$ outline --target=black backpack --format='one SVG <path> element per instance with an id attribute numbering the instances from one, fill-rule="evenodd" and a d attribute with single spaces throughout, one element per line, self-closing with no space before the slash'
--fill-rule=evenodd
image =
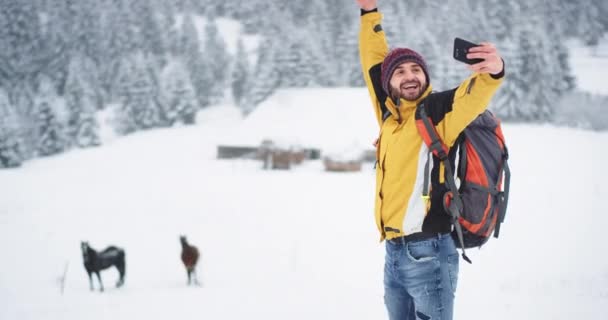
<path id="1" fill-rule="evenodd" d="M 448 158 L 448 148 L 440 138 L 431 119 L 424 108 L 428 97 L 417 106 L 416 125 L 421 136 L 432 154 L 439 158 L 446 171 L 446 185 L 449 191 L 444 196 L 443 203 L 446 210 L 451 216 L 454 227 L 452 235 L 458 247 L 463 249 L 462 258 L 471 263 L 465 252 L 465 248 L 479 247 L 487 242 L 493 232 L 495 237 L 499 237 L 500 227 L 505 217 L 509 194 L 510 172 L 507 161 L 508 153 L 499 120 L 488 110 L 484 111 L 471 123 L 464 130 L 454 146 L 459 148 L 459 162 L 457 176 L 460 181 L 460 187 L 456 185 L 453 171 Z M 425 168 L 425 180 L 423 196 L 429 196 L 428 183 L 430 176 L 428 159 Z M 504 175 L 504 190 L 503 187 L 503 173 Z"/>

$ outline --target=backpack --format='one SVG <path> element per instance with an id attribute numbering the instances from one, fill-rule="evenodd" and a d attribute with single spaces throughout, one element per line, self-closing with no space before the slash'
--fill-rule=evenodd
<path id="1" fill-rule="evenodd" d="M 452 234 L 457 247 L 463 249 L 462 258 L 471 263 L 465 252 L 465 248 L 480 247 L 488 241 L 492 233 L 498 238 L 501 224 L 504 220 L 509 197 L 510 171 L 507 160 L 508 152 L 499 121 L 489 110 L 483 112 L 465 128 L 457 140 L 454 146 L 459 148 L 457 177 L 460 181 L 460 186 L 456 185 L 453 171 L 448 158 L 449 149 L 440 138 L 432 122 L 425 109 L 425 98 L 417 107 L 418 116 L 415 124 L 430 152 L 439 158 L 444 167 L 446 175 L 446 185 L 449 191 L 445 193 L 443 201 L 444 208 L 451 216 L 454 227 Z M 428 183 L 430 176 L 429 167 L 430 155 L 428 156 L 424 174 L 425 178 L 423 197 L 429 197 Z M 503 187 L 503 173 L 504 175 L 504 190 Z"/>

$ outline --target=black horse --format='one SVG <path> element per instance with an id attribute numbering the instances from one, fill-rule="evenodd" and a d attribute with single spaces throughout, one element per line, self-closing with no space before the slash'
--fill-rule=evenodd
<path id="1" fill-rule="evenodd" d="M 112 266 L 116 267 L 119 273 L 120 278 L 116 284 L 116 287 L 120 287 L 124 284 L 125 268 L 126 267 L 125 260 L 125 253 L 123 249 L 113 246 L 107 248 L 100 252 L 98 252 L 89 246 L 88 242 L 81 242 L 81 247 L 83 258 L 84 266 L 88 274 L 90 285 L 90 290 L 94 290 L 92 275 L 92 273 L 95 273 L 98 279 L 100 286 L 100 291 L 104 291 L 104 287 L 100 275 L 99 271 L 106 269 Z"/>

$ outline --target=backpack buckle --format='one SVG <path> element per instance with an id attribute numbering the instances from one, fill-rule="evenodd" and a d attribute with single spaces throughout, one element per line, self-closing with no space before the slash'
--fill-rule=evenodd
<path id="1" fill-rule="evenodd" d="M 447 155 L 444 150 L 441 142 L 437 140 L 437 141 L 432 142 L 432 144 L 430 145 L 430 149 L 433 153 L 434 151 L 441 161 L 445 160 L 447 157 Z"/>

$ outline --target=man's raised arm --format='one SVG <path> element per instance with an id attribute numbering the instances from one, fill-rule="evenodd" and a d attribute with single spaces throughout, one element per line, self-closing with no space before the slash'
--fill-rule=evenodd
<path id="1" fill-rule="evenodd" d="M 388 47 L 384 32 L 381 25 L 382 16 L 377 10 L 377 0 L 356 0 L 361 9 L 361 24 L 359 38 L 359 47 L 360 59 L 365 82 L 369 91 L 374 109 L 379 125 L 382 126 L 382 113 L 380 105 L 387 98 L 382 90 L 381 85 L 379 88 L 380 67 L 383 60 L 388 51 Z"/>

